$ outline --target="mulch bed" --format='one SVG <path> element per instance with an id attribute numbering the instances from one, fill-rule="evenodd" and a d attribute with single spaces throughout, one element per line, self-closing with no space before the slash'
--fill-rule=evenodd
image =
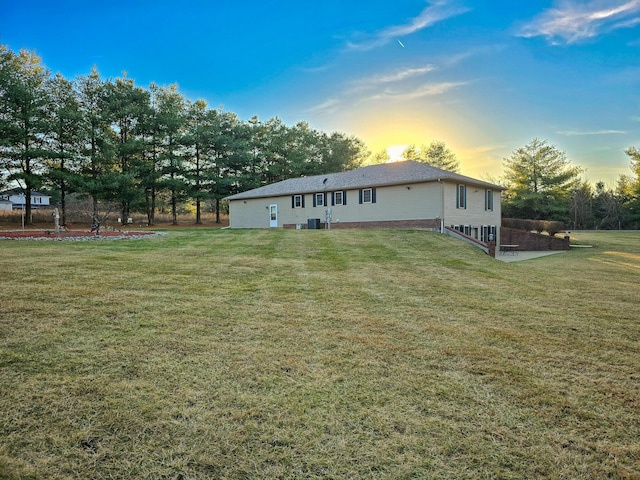
<path id="1" fill-rule="evenodd" d="M 91 239 L 89 238 L 103 239 L 134 238 L 146 236 L 155 235 L 157 232 L 147 231 L 100 231 L 99 236 L 94 232 L 83 230 L 75 230 L 61 231 L 57 233 L 53 230 L 8 230 L 6 231 L 0 230 L 0 239 L 24 239 L 22 240 L 35 239 L 41 240 L 48 239 L 54 240 L 58 239 L 62 240 L 67 239 L 71 240 L 76 239 Z"/>

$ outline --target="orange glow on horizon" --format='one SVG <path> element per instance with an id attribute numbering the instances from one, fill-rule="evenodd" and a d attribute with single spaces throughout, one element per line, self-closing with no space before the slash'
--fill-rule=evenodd
<path id="1" fill-rule="evenodd" d="M 349 120 L 354 128 L 354 134 L 364 141 L 372 156 L 384 150 L 390 157 L 389 161 L 402 161 L 402 152 L 411 144 L 419 148 L 436 140 L 444 142 L 456 155 L 460 163 L 462 174 L 485 180 L 489 176 L 495 178 L 502 174 L 502 145 L 482 146 L 488 140 L 478 122 L 463 117 L 460 112 L 439 108 L 431 108 L 427 111 L 419 110 L 403 110 L 392 107 L 383 111 L 366 109 L 351 113 Z M 456 125 L 454 132 L 449 129 L 450 125 Z"/>

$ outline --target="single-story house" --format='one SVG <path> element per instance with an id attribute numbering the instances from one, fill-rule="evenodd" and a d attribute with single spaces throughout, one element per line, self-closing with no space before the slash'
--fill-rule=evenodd
<path id="1" fill-rule="evenodd" d="M 25 196 L 23 191 L 19 189 L 5 191 L 0 193 L 0 201 L 6 201 L 11 202 L 13 210 L 17 210 L 22 209 L 25 204 Z M 50 206 L 50 200 L 51 196 L 39 192 L 33 191 L 31 193 L 31 203 L 32 209 L 36 209 L 40 207 L 46 207 Z"/>
<path id="2" fill-rule="evenodd" d="M 416 161 L 404 161 L 368 166 L 349 171 L 315 176 L 289 179 L 233 195 L 228 197 L 231 228 L 364 228 L 369 227 L 430 228 L 442 231 L 449 227 L 483 243 L 498 239 L 501 220 L 501 191 L 505 189 L 498 185 L 440 169 Z"/>

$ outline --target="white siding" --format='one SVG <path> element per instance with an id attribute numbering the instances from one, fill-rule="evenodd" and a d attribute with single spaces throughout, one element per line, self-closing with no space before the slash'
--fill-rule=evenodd
<path id="1" fill-rule="evenodd" d="M 440 184 L 430 183 L 383 187 L 376 187 L 376 203 L 359 203 L 359 189 L 346 191 L 346 205 L 331 205 L 331 192 L 327 192 L 327 206 L 313 207 L 313 193 L 305 193 L 304 208 L 292 208 L 292 195 L 258 199 L 236 200 L 230 202 L 230 227 L 235 228 L 268 228 L 268 205 L 276 203 L 278 207 L 278 227 L 287 224 L 299 224 L 306 225 L 309 218 L 320 218 L 324 223 L 327 208 L 332 208 L 332 222 L 355 222 L 433 219 L 441 215 L 440 197 Z"/>
<path id="2" fill-rule="evenodd" d="M 299 224 L 306 226 L 309 218 L 318 218 L 325 222 L 327 207 L 332 208 L 332 222 L 368 222 L 379 221 L 443 219 L 444 226 L 459 225 L 469 225 L 471 235 L 480 239 L 482 225 L 490 225 L 499 227 L 501 222 L 500 199 L 500 190 L 494 190 L 493 212 L 485 209 L 485 188 L 466 185 L 466 208 L 456 208 L 456 184 L 449 182 L 429 182 L 416 184 L 376 187 L 376 203 L 359 204 L 359 189 L 346 190 L 346 205 L 331 205 L 331 192 L 327 191 L 327 206 L 313 207 L 313 193 L 304 194 L 304 208 L 292 208 L 292 195 L 230 201 L 230 227 L 235 228 L 269 228 L 269 204 L 278 204 L 278 226 Z"/>
<path id="3" fill-rule="evenodd" d="M 278 209 L 281 209 L 282 201 L 278 202 L 278 199 L 261 198 L 257 199 L 238 200 L 229 202 L 230 228 L 269 228 L 269 205 L 273 203 L 278 204 Z M 281 217 L 279 212 L 279 226 L 281 226 Z"/>
<path id="4" fill-rule="evenodd" d="M 458 208 L 456 200 L 457 189 L 455 183 L 445 183 L 445 198 L 446 196 L 444 222 L 445 226 L 458 225 L 468 225 L 471 229 L 470 235 L 480 239 L 480 228 L 484 225 L 493 225 L 497 227 L 497 235 L 499 235 L 499 227 L 501 224 L 501 213 L 500 190 L 493 190 L 493 211 L 489 210 L 485 210 L 485 188 L 470 185 L 466 185 L 466 208 Z"/>

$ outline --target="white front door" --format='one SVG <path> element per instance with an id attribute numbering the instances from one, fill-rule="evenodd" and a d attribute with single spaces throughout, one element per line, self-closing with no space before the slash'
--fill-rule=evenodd
<path id="1" fill-rule="evenodd" d="M 278 227 L 278 219 L 277 204 L 271 204 L 269 207 L 269 213 L 270 217 L 269 219 L 270 221 L 269 226 L 273 228 L 274 227 Z"/>

